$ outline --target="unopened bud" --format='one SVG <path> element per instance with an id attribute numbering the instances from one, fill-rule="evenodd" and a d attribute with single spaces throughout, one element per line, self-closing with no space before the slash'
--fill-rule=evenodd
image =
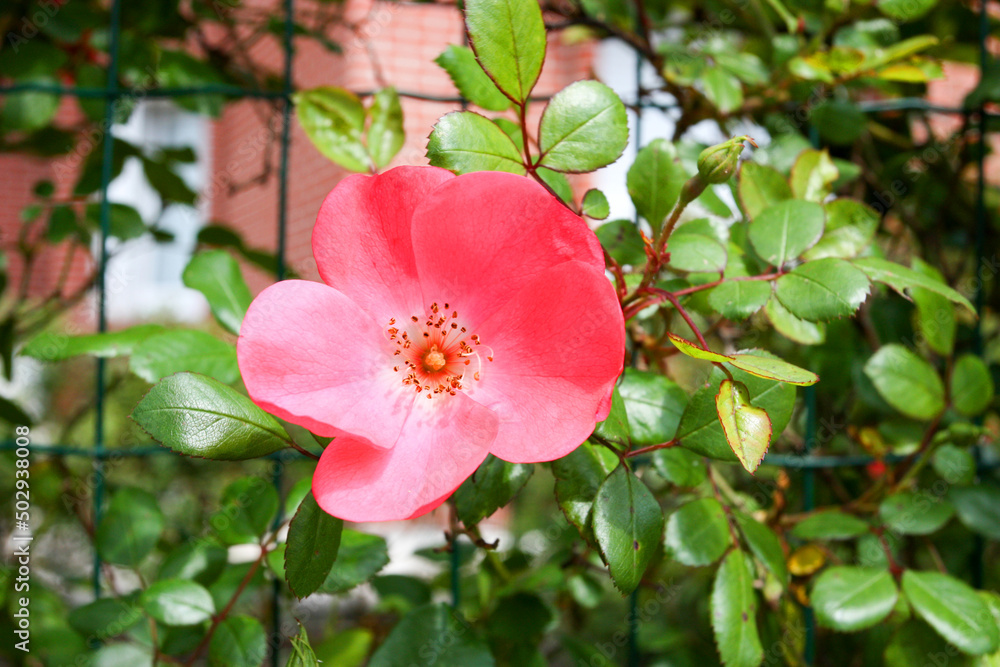
<path id="1" fill-rule="evenodd" d="M 736 171 L 739 161 L 739 157 L 744 149 L 744 142 L 748 141 L 756 147 L 755 142 L 748 135 L 744 135 L 704 149 L 699 156 L 697 163 L 699 175 L 703 181 L 709 184 L 718 184 L 726 182 Z"/>

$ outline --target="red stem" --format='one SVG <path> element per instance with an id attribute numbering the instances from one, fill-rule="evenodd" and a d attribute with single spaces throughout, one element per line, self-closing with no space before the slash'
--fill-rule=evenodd
<path id="1" fill-rule="evenodd" d="M 691 329 L 697 338 L 703 349 L 708 350 L 708 346 L 702 334 L 698 328 L 694 323 L 686 311 L 680 304 L 676 296 L 672 293 L 663 291 L 661 295 L 673 305 Z"/>
<path id="2" fill-rule="evenodd" d="M 630 452 L 625 455 L 628 457 L 632 457 L 658 450 L 669 448 L 676 446 L 679 442 L 676 438 L 667 442 L 657 444 L 630 451 Z"/>

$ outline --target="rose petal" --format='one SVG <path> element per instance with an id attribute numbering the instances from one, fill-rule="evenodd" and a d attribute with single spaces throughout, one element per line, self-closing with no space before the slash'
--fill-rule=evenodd
<path id="1" fill-rule="evenodd" d="M 440 184 L 455 177 L 450 172 L 434 167 L 403 166 L 378 175 L 351 175 L 342 180 L 326 198 L 320 209 L 312 237 L 313 251 L 320 275 L 327 284 L 339 290 L 371 315 L 381 325 L 393 317 L 400 318 L 423 312 L 424 305 L 417 278 L 411 239 L 411 220 L 414 210 L 423 199 Z"/>
<path id="2" fill-rule="evenodd" d="M 609 415 L 611 410 L 614 390 L 614 385 L 612 385 L 600 402 L 595 417 L 596 422 L 603 422 Z"/>
<path id="3" fill-rule="evenodd" d="M 456 395 L 417 401 L 396 445 L 390 449 L 378 449 L 361 439 L 350 436 L 338 437 L 327 446 L 315 470 L 312 488 L 317 503 L 328 513 L 349 521 L 383 521 L 413 518 L 430 511 L 442 503 L 484 460 L 497 431 L 497 418 L 493 413 L 460 393 Z"/>
<path id="4" fill-rule="evenodd" d="M 611 408 L 607 398 L 624 364 L 624 321 L 614 288 L 603 274 L 587 264 L 573 261 L 564 263 L 537 275 L 491 317 L 477 327 L 483 344 L 477 351 L 481 356 L 485 347 L 491 348 L 494 362 L 482 361 L 481 382 L 470 382 L 469 396 L 499 414 L 500 430 L 490 452 L 510 462 L 536 462 L 552 460 L 567 454 L 588 437 L 605 408 Z"/>
<path id="5" fill-rule="evenodd" d="M 263 291 L 252 303 L 243 322 L 237 345 L 239 366 L 250 397 L 261 407 L 286 420 L 304 426 L 318 435 L 331 436 L 349 432 L 382 447 L 391 447 L 397 439 L 415 399 L 414 393 L 403 386 L 398 375 L 392 371 L 392 358 L 382 329 L 347 297 L 336 290 L 320 283 L 291 280 L 277 283 Z"/>
<path id="6" fill-rule="evenodd" d="M 569 211 L 539 184 L 522 176 L 495 172 L 477 172 L 460 176 L 442 184 L 416 208 L 413 219 L 413 247 L 425 301 L 449 302 L 466 322 L 482 321 L 539 272 L 571 259 L 592 263 L 593 267 L 603 270 L 603 256 L 599 243 L 584 221 Z"/>

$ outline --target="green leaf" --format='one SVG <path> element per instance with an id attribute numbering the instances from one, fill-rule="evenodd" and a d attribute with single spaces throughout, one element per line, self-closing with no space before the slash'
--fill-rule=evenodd
<path id="1" fill-rule="evenodd" d="M 374 638 L 374 632 L 367 628 L 351 628 L 326 637 L 316 648 L 316 656 L 322 665 L 335 665 L 339 667 L 363 667 L 368 657 Z"/>
<path id="2" fill-rule="evenodd" d="M 957 327 L 957 323 L 954 306 L 946 297 L 920 287 L 914 287 L 909 289 L 909 295 L 916 307 L 916 322 L 925 342 L 935 352 L 942 356 L 948 357 L 952 355 Z"/>
<path id="3" fill-rule="evenodd" d="M 273 254 L 251 248 L 246 246 L 241 235 L 227 226 L 218 224 L 214 224 L 202 227 L 197 236 L 197 243 L 206 245 L 233 248 L 246 260 L 270 273 L 275 273 L 277 266 L 277 257 Z M 286 267 L 286 273 L 289 278 L 298 276 L 290 267 Z"/>
<path id="4" fill-rule="evenodd" d="M 949 384 L 952 404 L 959 413 L 970 417 L 978 415 L 988 408 L 993 401 L 995 390 L 993 379 L 985 363 L 979 357 L 969 354 L 961 355 L 955 362 Z"/>
<path id="5" fill-rule="evenodd" d="M 727 280 L 710 291 L 708 295 L 708 304 L 724 317 L 733 320 L 743 320 L 756 312 L 768 302 L 772 293 L 771 283 L 763 280 Z"/>
<path id="6" fill-rule="evenodd" d="M 210 642 L 208 654 L 209 664 L 215 667 L 259 667 L 267 654 L 268 648 L 264 628 L 255 618 L 243 615 L 235 615 L 224 619 L 217 627 Z"/>
<path id="7" fill-rule="evenodd" d="M 670 258 L 668 264 L 674 270 L 690 272 L 721 272 L 725 269 L 727 260 L 727 250 L 714 239 L 700 234 L 689 233 L 687 234 L 675 234 L 670 237 L 667 247 L 670 253 Z"/>
<path id="8" fill-rule="evenodd" d="M 289 526 L 284 559 L 285 577 L 294 595 L 299 598 L 303 598 L 318 590 L 327 578 L 338 554 L 343 526 L 343 521 L 324 512 L 318 505 L 310 491 L 301 504 Z"/>
<path id="9" fill-rule="evenodd" d="M 574 194 L 573 189 L 565 175 L 547 168 L 541 167 L 536 172 L 539 177 L 548 185 L 561 201 L 571 206 L 574 201 Z M 494 122 L 501 120 L 495 118 Z M 515 141 L 515 145 L 518 145 Z"/>
<path id="10" fill-rule="evenodd" d="M 338 593 L 346 591 L 369 580 L 389 562 L 386 542 L 384 538 L 344 528 L 341 534 L 340 545 L 336 560 L 327 577 L 318 590 L 325 593 Z"/>
<path id="11" fill-rule="evenodd" d="M 209 378 L 191 373 L 179 373 L 162 380 L 151 389 L 133 410 L 131 417 L 154 439 L 176 452 L 187 455 L 218 460 L 242 460 L 264 456 L 290 445 L 290 439 L 281 425 L 247 398 L 229 387 Z"/>
<path id="12" fill-rule="evenodd" d="M 402 147 L 405 141 L 405 134 L 403 122 L 403 113 L 399 97 L 394 87 L 387 87 L 376 92 L 369 113 L 371 120 L 367 135 L 368 150 L 376 167 L 380 169 L 389 164 L 392 159 Z"/>
<path id="13" fill-rule="evenodd" d="M 33 222 L 39 218 L 43 210 L 41 204 L 36 203 L 30 204 L 21 209 L 19 216 L 20 220 L 25 223 Z"/>
<path id="14" fill-rule="evenodd" d="M 906 491 L 888 496 L 879 506 L 879 515 L 884 524 L 894 532 L 906 535 L 927 535 L 935 532 L 945 525 L 955 513 L 955 508 L 951 503 L 927 491 L 921 493 Z"/>
<path id="15" fill-rule="evenodd" d="M 156 498 L 149 493 L 140 489 L 127 487 L 121 489 L 115 493 L 107 510 L 98 525 L 95 537 L 95 545 L 99 556 L 106 562 L 135 568 L 155 547 L 165 527 L 165 520 Z"/>
<path id="16" fill-rule="evenodd" d="M 450 45 L 434 61 L 447 72 L 455 86 L 462 96 L 480 108 L 493 111 L 503 111 L 511 107 L 511 102 L 496 86 L 487 74 L 483 71 L 471 49 L 463 46 Z"/>
<path id="17" fill-rule="evenodd" d="M 0 126 L 6 133 L 21 132 L 30 133 L 48 126 L 54 119 L 59 107 L 60 99 L 58 95 L 48 92 L 29 91 L 6 95 L 3 106 L 0 110 Z M 50 85 L 58 85 L 57 81 L 50 77 L 37 76 L 20 82 Z"/>
<path id="18" fill-rule="evenodd" d="M 108 232 L 110 236 L 123 240 L 135 239 L 146 233 L 147 228 L 138 211 L 130 206 L 118 203 L 111 203 L 109 209 L 109 223 Z M 101 203 L 88 204 L 85 210 L 85 220 L 93 229 L 101 229 Z"/>
<path id="19" fill-rule="evenodd" d="M 624 373 L 618 390 L 625 405 L 632 444 L 639 446 L 645 446 L 667 442 L 673 438 L 688 399 L 687 394 L 680 386 L 662 374 L 628 368 Z"/>
<path id="20" fill-rule="evenodd" d="M 770 528 L 745 514 L 735 513 L 735 518 L 747 544 L 753 553 L 778 580 L 784 586 L 788 584 L 789 575 L 784 553 L 778 538 Z"/>
<path id="21" fill-rule="evenodd" d="M 137 605 L 134 596 L 129 596 L 124 598 L 99 598 L 90 603 L 72 610 L 67 617 L 70 626 L 85 637 L 90 637 L 98 641 L 105 641 L 121 635 L 137 624 L 143 617 L 143 612 L 141 607 Z"/>
<path id="22" fill-rule="evenodd" d="M 824 205 L 826 220 L 825 230 L 822 236 L 814 246 L 803 253 L 803 258 L 809 261 L 830 257 L 853 258 L 869 247 L 880 220 L 879 214 L 872 208 L 860 202 L 845 198 L 840 198 Z"/>
<path id="23" fill-rule="evenodd" d="M 499 171 L 520 174 L 525 173 L 521 154 L 508 135 L 487 118 L 473 112 L 463 111 L 449 113 L 438 120 L 432 131 L 428 142 L 427 157 L 432 165 L 448 169 L 460 174 L 478 171 Z"/>
<path id="24" fill-rule="evenodd" d="M 871 281 L 883 283 L 901 295 L 906 296 L 906 290 L 915 287 L 920 287 L 944 296 L 953 302 L 966 308 L 970 314 L 975 314 L 975 309 L 967 299 L 949 286 L 912 269 L 875 257 L 868 257 L 855 260 L 852 263 L 867 274 Z"/>
<path id="25" fill-rule="evenodd" d="M 477 635 L 470 625 L 456 611 L 441 603 L 424 605 L 414 610 L 401 619 L 371 658 L 368 667 L 410 667 L 417 655 L 420 659 L 420 665 L 428 667 L 493 667 L 496 663 L 487 646 Z"/>
<path id="26" fill-rule="evenodd" d="M 569 522 L 574 525 L 583 536 L 588 536 L 594 503 L 601 485 L 618 463 L 618 457 L 605 447 L 584 443 L 564 457 L 552 462 L 552 472 L 556 479 L 555 494 L 560 507 Z"/>
<path id="27" fill-rule="evenodd" d="M 762 85 L 768 83 L 770 75 L 768 68 L 760 58 L 752 53 L 745 51 L 712 50 L 712 56 L 716 63 L 724 69 L 734 75 L 747 84 L 756 85 Z"/>
<path id="28" fill-rule="evenodd" d="M 726 378 L 722 370 L 714 368 L 706 384 L 692 395 L 679 424 L 676 437 L 681 441 L 681 445 L 698 453 L 712 458 L 729 461 L 738 460 L 728 443 L 719 420 L 716 399 L 722 380 Z M 790 385 L 760 378 L 735 368 L 731 371 L 735 380 L 746 386 L 749 391 L 752 405 L 766 411 L 772 426 L 772 437 L 779 436 L 790 420 L 795 401 L 795 388 Z"/>
<path id="29" fill-rule="evenodd" d="M 34 421 L 32 417 L 14 402 L 4 397 L 0 396 L 0 418 L 15 426 L 32 426 Z"/>
<path id="30" fill-rule="evenodd" d="M 965 583 L 948 575 L 935 572 L 922 572 L 908 570 L 903 574 L 902 583 L 903 591 L 915 612 L 949 642 L 965 653 L 979 655 L 996 651 L 1000 645 L 1000 631 L 986 603 Z"/>
<path id="31" fill-rule="evenodd" d="M 153 667 L 154 663 L 151 648 L 130 643 L 116 643 L 102 647 L 94 653 L 89 663 L 90 667 Z"/>
<path id="32" fill-rule="evenodd" d="M 79 229 L 77 223 L 76 214 L 72 207 L 63 205 L 52 209 L 49 219 L 46 234 L 46 239 L 52 243 L 58 243 L 78 233 Z"/>
<path id="33" fill-rule="evenodd" d="M 945 392 L 943 383 L 934 368 L 927 362 L 900 344 L 890 344 L 882 347 L 865 364 L 864 373 L 870 379 L 881 396 L 893 407 L 904 415 L 920 420 L 929 420 L 945 408 Z"/>
<path id="34" fill-rule="evenodd" d="M 668 338 L 678 350 L 687 356 L 697 359 L 709 361 L 715 363 L 720 363 L 730 361 L 729 356 L 703 349 L 691 342 L 673 333 L 668 333 Z"/>
<path id="35" fill-rule="evenodd" d="M 688 175 L 680 163 L 675 146 L 665 139 L 656 139 L 639 151 L 627 174 L 627 185 L 629 194 L 639 214 L 648 221 L 654 229 L 658 229 L 677 203 L 682 187 L 688 179 Z M 644 254 L 641 261 L 645 261 Z"/>
<path id="36" fill-rule="evenodd" d="M 644 483 L 634 476 L 624 465 L 619 465 L 607 478 L 600 487 L 594 504 L 593 519 L 594 534 L 603 558 L 608 564 L 614 585 L 624 594 L 630 593 L 638 586 L 645 571 L 651 562 L 663 532 L 663 516 L 659 504 Z"/>
<path id="37" fill-rule="evenodd" d="M 595 426 L 594 434 L 620 446 L 624 449 L 628 447 L 631 440 L 631 431 L 627 411 L 626 404 L 619 391 L 619 386 L 613 389 L 611 409 L 606 419 Z"/>
<path id="38" fill-rule="evenodd" d="M 937 0 L 877 0 L 875 4 L 881 13 L 898 22 L 904 23 L 916 20 L 927 14 L 937 3 Z"/>
<path id="39" fill-rule="evenodd" d="M 701 80 L 704 86 L 705 95 L 719 111 L 725 114 L 735 111 L 742 106 L 744 98 L 740 80 L 720 67 L 710 67 L 704 73 Z"/>
<path id="40" fill-rule="evenodd" d="M 192 581 L 173 579 L 165 579 L 154 583 L 142 593 L 140 600 L 147 613 L 161 623 L 171 626 L 187 626 L 199 624 L 210 619 L 215 612 L 215 607 L 211 594 L 202 586 Z"/>
<path id="41" fill-rule="evenodd" d="M 159 67 L 154 75 L 157 85 L 165 87 L 189 88 L 225 84 L 225 80 L 218 70 L 206 61 L 197 58 L 183 50 L 171 50 L 161 49 L 159 53 Z M 221 113 L 226 99 L 220 94 L 197 94 L 172 97 L 175 103 L 185 109 L 203 115 L 218 117 Z"/>
<path id="42" fill-rule="evenodd" d="M 757 602 L 753 587 L 753 579 L 745 554 L 735 548 L 726 557 L 716 573 L 711 596 L 711 618 L 715 639 L 722 662 L 729 667 L 758 667 L 763 657 L 763 651 L 756 624 Z"/>
<path id="43" fill-rule="evenodd" d="M 782 335 L 792 341 L 806 345 L 815 345 L 823 343 L 826 338 L 825 324 L 811 322 L 797 318 L 785 308 L 777 298 L 770 298 L 765 307 L 765 312 L 775 329 Z"/>
<path id="44" fill-rule="evenodd" d="M 154 383 L 167 376 L 182 371 L 191 371 L 212 377 L 225 384 L 231 384 L 240 378 L 235 347 L 204 332 L 188 330 L 169 330 L 145 339 L 133 350 L 129 365 L 131 371 L 148 382 Z"/>
<path id="45" fill-rule="evenodd" d="M 372 581 L 372 586 L 379 597 L 381 604 L 385 605 L 390 602 L 394 602 L 394 608 L 405 606 L 404 612 L 411 608 L 431 602 L 432 593 L 430 585 L 422 579 L 403 575 L 384 575 L 375 577 Z"/>
<path id="46" fill-rule="evenodd" d="M 20 351 L 20 355 L 47 361 L 58 361 L 85 354 L 103 358 L 110 358 L 129 355 L 143 340 L 166 330 L 161 325 L 145 324 L 115 332 L 75 336 L 70 336 L 57 332 L 43 332 L 28 342 Z"/>
<path id="47" fill-rule="evenodd" d="M 799 523 L 790 532 L 796 537 L 803 540 L 839 540 L 850 539 L 869 533 L 868 523 L 856 517 L 837 510 L 829 510 L 816 512 Z"/>
<path id="48" fill-rule="evenodd" d="M 845 260 L 828 258 L 802 264 L 777 280 L 775 294 L 785 308 L 794 316 L 807 321 L 821 321 L 853 314 L 866 298 L 870 288 L 868 277 Z"/>
<path id="49" fill-rule="evenodd" d="M 160 196 L 165 204 L 176 202 L 190 206 L 196 205 L 198 194 L 191 189 L 180 175 L 163 161 L 150 159 L 143 157 L 141 161 L 147 181 Z"/>
<path id="50" fill-rule="evenodd" d="M 243 319 L 252 300 L 251 294 L 244 280 L 237 261 L 223 249 L 199 252 L 189 262 L 183 273 L 183 282 L 187 287 L 198 290 L 206 297 L 213 314 L 222 326 L 232 333 L 238 334 Z"/>
<path id="51" fill-rule="evenodd" d="M 745 353 L 738 353 L 731 356 L 729 364 L 758 377 L 800 386 L 809 386 L 818 382 L 819 378 L 816 374 L 774 357 Z"/>
<path id="52" fill-rule="evenodd" d="M 782 201 L 792 199 L 793 195 L 787 180 L 775 169 L 769 166 L 747 161 L 742 164 L 739 174 L 738 193 L 740 204 L 747 218 L 752 219 L 768 208 Z"/>
<path id="53" fill-rule="evenodd" d="M 874 56 L 866 61 L 866 65 L 873 67 L 908 57 L 935 46 L 939 44 L 941 40 L 933 35 L 917 35 L 895 42 L 876 52 Z"/>
<path id="54" fill-rule="evenodd" d="M 948 492 L 948 497 L 955 507 L 959 519 L 967 528 L 992 540 L 1000 540 L 1000 523 L 996 520 L 1000 512 L 1000 488 L 992 485 L 982 484 L 974 486 L 953 486 Z"/>
<path id="55" fill-rule="evenodd" d="M 582 203 L 581 214 L 593 219 L 600 220 L 606 219 L 610 213 L 610 207 L 607 199 L 602 191 L 595 189 L 590 189 L 585 194 Z"/>
<path id="56" fill-rule="evenodd" d="M 296 93 L 293 97 L 299 121 L 313 145 L 325 156 L 337 164 L 351 171 L 364 173 L 369 171 L 371 160 L 362 140 L 365 121 L 365 111 L 360 100 L 350 91 L 334 87 L 321 87 Z"/>
<path id="57" fill-rule="evenodd" d="M 801 153 L 792 168 L 790 179 L 791 190 L 796 198 L 820 203 L 830 194 L 832 185 L 837 179 L 839 174 L 827 151 L 807 150 Z"/>
<path id="58" fill-rule="evenodd" d="M 771 423 L 766 411 L 751 405 L 749 393 L 745 385 L 727 379 L 722 381 L 716 400 L 717 411 L 728 443 L 746 470 L 752 473 L 756 470 L 764 456 L 770 443 L 772 432 Z"/>
<path id="59" fill-rule="evenodd" d="M 810 124 L 817 129 L 820 136 L 826 143 L 842 146 L 850 146 L 864 133 L 868 119 L 866 114 L 852 100 L 827 99 L 811 108 Z"/>
<path id="60" fill-rule="evenodd" d="M 820 239 L 824 229 L 825 215 L 823 207 L 816 203 L 794 199 L 779 202 L 762 211 L 751 221 L 748 231 L 748 238 L 759 255 L 769 264 L 779 268 L 789 261 L 798 257 Z"/>
<path id="61" fill-rule="evenodd" d="M 938 447 L 934 452 L 932 459 L 932 467 L 946 483 L 953 485 L 972 485 L 975 479 L 976 465 L 974 457 L 968 450 L 953 444 L 947 443 Z"/>
<path id="62" fill-rule="evenodd" d="M 225 548 L 218 544 L 208 540 L 198 540 L 184 543 L 171 552 L 163 562 L 157 575 L 159 579 L 189 579 L 206 586 L 211 585 L 222 572 L 227 563 L 228 552 Z"/>
<path id="63" fill-rule="evenodd" d="M 621 266 L 642 266 L 646 261 L 644 243 L 634 222 L 630 220 L 615 220 L 599 226 L 595 232 L 601 244 L 612 258 Z"/>
<path id="64" fill-rule="evenodd" d="M 546 51 L 546 34 L 539 5 L 533 0 L 472 0 L 465 3 L 465 21 L 471 46 L 480 64 L 500 90 L 517 103 L 526 101 L 539 76 Z"/>
<path id="65" fill-rule="evenodd" d="M 252 543 L 258 543 L 262 535 L 270 529 L 279 508 L 280 502 L 274 485 L 262 477 L 253 476 L 240 478 L 230 484 L 223 490 L 219 510 L 213 514 L 210 523 L 214 531 L 224 543 L 230 545 Z"/>
<path id="66" fill-rule="evenodd" d="M 508 504 L 529 479 L 534 471 L 534 465 L 509 463 L 490 454 L 471 477 L 465 480 L 454 494 L 455 507 L 459 518 L 465 525 L 474 525 L 491 515 L 498 509 Z"/>
<path id="67" fill-rule="evenodd" d="M 938 635 L 925 623 L 916 618 L 912 618 L 896 630 L 884 653 L 885 667 L 925 667 L 925 664 L 933 665 L 929 660 L 948 661 L 946 667 L 973 667 L 965 656 L 960 654 L 956 648 Z M 975 667 L 995 667 L 997 666 L 981 663 Z"/>
<path id="68" fill-rule="evenodd" d="M 320 667 L 320 663 L 316 655 L 310 645 L 306 630 L 300 623 L 299 628 L 299 633 L 291 639 L 292 652 L 285 667 Z"/>
<path id="69" fill-rule="evenodd" d="M 597 81 L 586 80 L 573 83 L 554 95 L 544 110 L 539 127 L 539 164 L 560 172 L 578 173 L 589 172 L 614 162 L 623 153 L 628 141 L 627 115 L 624 105 L 614 91 Z"/>
<path id="70" fill-rule="evenodd" d="M 518 592 L 501 598 L 488 620 L 488 631 L 491 636 L 508 642 L 538 644 L 554 616 L 545 602 L 536 595 L 528 592 Z"/>
<path id="71" fill-rule="evenodd" d="M 892 612 L 898 597 L 898 591 L 891 574 L 886 570 L 839 566 L 826 569 L 815 581 L 810 598 L 819 625 L 841 631 L 849 632 L 869 628 L 884 620 Z"/>
<path id="72" fill-rule="evenodd" d="M 652 453 L 652 462 L 657 472 L 666 479 L 678 487 L 693 488 L 705 481 L 707 473 L 705 464 L 702 458 L 693 452 L 681 447 L 672 447 L 664 449 L 657 450 Z"/>
<path id="73" fill-rule="evenodd" d="M 711 564 L 718 560 L 732 543 L 729 524 L 723 507 L 715 498 L 702 498 L 685 505 L 670 515 L 666 525 L 665 546 L 671 556 L 680 563 L 691 566 L 702 566 Z"/>

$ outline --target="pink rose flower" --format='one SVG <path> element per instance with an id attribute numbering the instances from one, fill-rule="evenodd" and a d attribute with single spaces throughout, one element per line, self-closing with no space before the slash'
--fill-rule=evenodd
<path id="1" fill-rule="evenodd" d="M 237 348 L 240 369 L 250 397 L 265 410 L 322 436 L 334 436 L 317 463 L 312 490 L 319 505 L 330 514 L 351 521 L 397 520 L 419 516 L 439 506 L 490 454 L 511 462 L 544 462 L 564 456 L 584 441 L 610 408 L 610 396 L 623 364 L 624 324 L 616 293 L 605 275 L 601 246 L 586 225 L 531 179 L 504 173 L 482 172 L 458 176 L 434 167 L 400 167 L 377 176 L 353 175 L 340 182 L 322 204 L 312 236 L 313 252 L 324 284 L 299 280 L 282 281 L 267 288 L 253 301 L 242 324 Z"/>

